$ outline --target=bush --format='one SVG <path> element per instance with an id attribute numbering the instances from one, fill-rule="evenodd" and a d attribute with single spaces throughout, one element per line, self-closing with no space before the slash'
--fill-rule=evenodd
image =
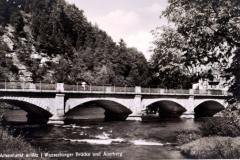
<path id="1" fill-rule="evenodd" d="M 200 138 L 202 137 L 201 133 L 193 132 L 186 132 L 179 134 L 177 137 L 177 143 L 180 145 L 182 145 L 190 142 Z"/>
<path id="2" fill-rule="evenodd" d="M 37 150 L 24 140 L 24 138 L 20 135 L 16 137 L 14 137 L 7 132 L 8 131 L 1 129 L 0 130 L 0 147 L 1 153 L 10 154 L 16 154 L 20 153 L 24 154 L 33 153 L 37 153 L 38 150 Z"/>
<path id="3" fill-rule="evenodd" d="M 201 125 L 200 129 L 204 137 L 211 136 L 228 136 L 233 137 L 240 136 L 240 122 L 236 115 L 229 111 L 224 111 L 224 117 L 219 117 L 209 118 Z"/>
<path id="4" fill-rule="evenodd" d="M 177 136 L 177 141 L 180 146 L 181 144 L 181 152 L 191 158 L 205 159 L 208 158 L 221 159 L 225 158 L 232 159 L 240 158 L 240 137 L 236 137 L 240 135 L 240 121 L 236 113 L 226 110 L 221 113 L 223 117 L 217 117 L 209 118 L 200 126 L 201 134 L 197 134 L 196 132 L 188 133 L 182 133 Z M 203 136 L 203 138 L 200 137 Z"/>
<path id="5" fill-rule="evenodd" d="M 215 146 L 215 150 L 214 150 L 216 153 L 216 158 L 226 159 L 227 158 L 232 159 L 236 159 L 240 158 L 240 147 L 239 149 L 240 145 L 239 144 L 236 146 L 235 147 L 231 139 L 227 139 L 229 140 L 226 140 L 222 142 L 220 141 L 216 141 L 215 144 L 216 144 Z"/>
<path id="6" fill-rule="evenodd" d="M 180 147 L 182 153 L 192 158 L 205 159 L 209 159 L 207 158 L 214 159 L 221 159 L 225 158 L 230 159 L 239 159 L 240 157 L 240 137 L 231 138 L 229 137 L 206 137 L 199 139 L 183 145 Z"/>

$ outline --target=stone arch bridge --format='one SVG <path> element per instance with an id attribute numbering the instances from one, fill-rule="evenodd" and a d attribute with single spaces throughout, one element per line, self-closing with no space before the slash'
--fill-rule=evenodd
<path id="1" fill-rule="evenodd" d="M 85 103 L 93 102 L 105 109 L 105 120 L 133 120 L 140 119 L 154 113 L 158 113 L 159 117 L 171 117 L 188 116 L 193 117 L 194 115 L 199 117 L 204 116 L 211 116 L 227 107 L 226 99 L 229 95 L 222 91 L 194 90 L 170 90 L 155 88 L 128 87 L 102 86 L 91 86 L 65 85 L 62 83 L 48 85 L 44 84 L 20 84 L 15 85 L 5 82 L 4 84 L 0 82 L 0 101 L 14 105 L 28 112 L 27 117 L 29 123 L 46 123 L 63 124 L 64 122 L 65 114 L 71 110 Z"/>

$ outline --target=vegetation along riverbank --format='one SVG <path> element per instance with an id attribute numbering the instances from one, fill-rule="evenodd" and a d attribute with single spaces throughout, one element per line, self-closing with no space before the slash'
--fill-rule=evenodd
<path id="1" fill-rule="evenodd" d="M 8 154 L 18 154 L 20 153 L 25 156 L 26 154 L 33 153 L 38 153 L 39 151 L 39 150 L 35 148 L 30 144 L 24 140 L 23 136 L 20 135 L 16 137 L 13 137 L 11 133 L 10 133 L 6 130 L 2 129 L 4 128 L 2 126 L 0 129 L 1 131 L 0 138 L 1 148 L 0 146 L 1 153 Z"/>
<path id="2" fill-rule="evenodd" d="M 12 156 L 12 159 L 15 155 L 17 159 L 18 158 L 24 157 L 28 154 L 33 153 L 37 153 L 41 151 L 40 149 L 33 146 L 28 142 L 24 139 L 24 137 L 20 134 L 16 136 L 13 136 L 12 130 L 5 118 L 5 117 L 2 116 L 5 111 L 10 110 L 16 109 L 16 107 L 9 105 L 5 103 L 0 103 L 0 145 L 0 153 L 3 155 L 0 155 L 2 158 L 6 156 Z"/>
<path id="3" fill-rule="evenodd" d="M 208 158 L 221 159 L 225 158 L 230 159 L 235 159 L 240 157 L 240 121 L 238 115 L 230 111 L 224 111 L 224 117 L 208 118 L 200 127 L 201 132 L 187 132 L 179 134 L 177 137 L 178 144 L 180 145 L 181 152 L 185 155 L 190 158 L 206 159 Z"/>

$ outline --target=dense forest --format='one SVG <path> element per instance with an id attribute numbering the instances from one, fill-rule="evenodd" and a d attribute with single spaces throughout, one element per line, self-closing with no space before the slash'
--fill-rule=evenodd
<path id="1" fill-rule="evenodd" d="M 21 80 L 25 82 L 27 75 L 32 82 L 62 82 L 71 84 L 75 84 L 84 81 L 89 84 L 98 85 L 136 86 L 135 85 L 147 86 L 150 80 L 148 64 L 143 54 L 135 48 L 128 48 L 123 39 L 121 39 L 116 44 L 108 34 L 99 28 L 96 24 L 91 24 L 84 15 L 83 10 L 79 10 L 75 5 L 69 4 L 63 0 L 0 0 L 0 44 L 0 79 L 15 80 Z M 23 72 L 24 68 L 27 71 Z"/>

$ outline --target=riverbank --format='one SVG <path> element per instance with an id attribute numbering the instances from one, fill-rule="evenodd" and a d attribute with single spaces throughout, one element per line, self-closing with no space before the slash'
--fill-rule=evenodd
<path id="1" fill-rule="evenodd" d="M 14 137 L 9 133 L 1 127 L 0 130 L 0 143 L 1 143 L 0 147 L 1 153 L 6 154 L 23 154 L 36 153 L 39 151 L 33 147 L 33 146 L 24 140 L 24 138 L 20 135 L 16 137 Z"/>
<path id="2" fill-rule="evenodd" d="M 206 159 L 240 159 L 240 122 L 238 113 L 234 113 L 230 111 L 224 111 L 225 117 L 212 118 L 208 118 L 205 122 L 201 124 L 199 128 L 201 132 L 182 133 L 177 136 L 177 140 L 181 150 L 182 154 L 189 158 Z"/>
<path id="3" fill-rule="evenodd" d="M 240 137 L 222 137 L 216 136 L 214 137 L 206 137 L 198 139 L 186 144 L 183 144 L 180 148 L 182 153 L 188 157 L 190 158 L 205 159 L 210 159 L 208 158 L 215 159 L 239 159 L 240 157 Z"/>
<path id="4" fill-rule="evenodd" d="M 4 154 L 0 156 L 9 155 L 7 154 L 11 155 L 18 156 L 19 153 L 20 158 L 23 154 L 24 155 L 31 153 L 35 153 L 40 150 L 35 149 L 31 144 L 25 141 L 23 136 L 19 135 L 16 137 L 14 137 L 10 130 L 6 129 L 4 129 L 3 124 L 4 126 L 8 125 L 5 123 L 11 123 L 9 122 L 4 122 L 2 121 L 6 121 L 5 116 L 3 120 L 1 117 L 0 136 L 0 149 L 2 154 Z M 19 108 L 13 106 L 6 103 L 4 103 L 0 102 L 0 115 L 3 116 L 6 111 L 13 110 L 19 110 Z M 18 119 L 17 118 L 17 123 L 19 124 L 22 122 Z"/>

